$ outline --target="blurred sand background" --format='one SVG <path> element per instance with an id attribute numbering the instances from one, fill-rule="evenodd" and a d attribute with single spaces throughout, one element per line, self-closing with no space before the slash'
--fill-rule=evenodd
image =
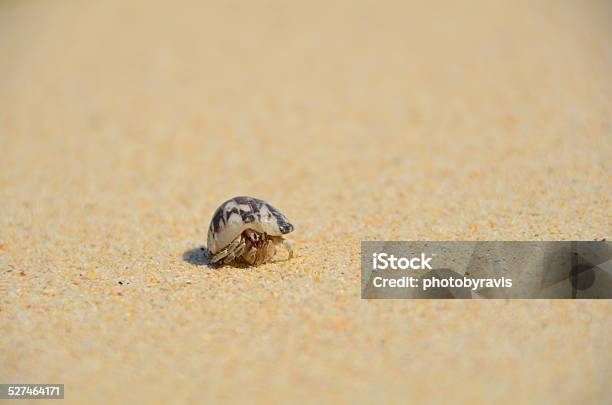
<path id="1" fill-rule="evenodd" d="M 3 0 L 0 9 L 0 382 L 65 383 L 67 402 L 236 400 L 366 403 L 441 400 L 464 403 L 479 401 L 567 403 L 610 403 L 612 371 L 612 304 L 608 301 L 360 301 L 359 240 L 534 240 L 593 239 L 611 236 L 612 5 L 609 1 L 261 2 L 154 2 L 144 1 L 63 2 Z M 296 259 L 249 269 L 211 269 L 199 262 L 196 249 L 205 243 L 207 225 L 216 206 L 233 195 L 254 195 L 280 208 L 295 224 Z"/>

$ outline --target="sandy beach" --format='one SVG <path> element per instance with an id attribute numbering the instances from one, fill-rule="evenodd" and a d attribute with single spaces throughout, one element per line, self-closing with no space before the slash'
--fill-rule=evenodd
<path id="1" fill-rule="evenodd" d="M 360 240 L 592 240 L 612 237 L 612 141 L 612 6 L 607 1 L 425 2 L 202 2 L 160 3 L 140 1 L 69 2 L 3 1 L 0 12 L 0 383 L 64 383 L 67 403 L 270 402 L 374 403 L 389 402 L 610 403 L 612 392 L 612 303 L 608 300 L 385 301 L 360 299 Z M 209 268 L 201 254 L 212 213 L 220 203 L 238 194 L 259 197 L 279 208 L 294 223 L 295 258 L 252 268 Z"/>

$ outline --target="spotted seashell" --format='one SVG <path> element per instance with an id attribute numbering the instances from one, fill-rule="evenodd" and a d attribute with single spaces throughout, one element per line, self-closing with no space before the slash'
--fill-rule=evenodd
<path id="1" fill-rule="evenodd" d="M 211 221 L 208 232 L 207 247 L 210 254 L 214 255 L 228 246 L 245 231 L 249 229 L 262 234 L 266 234 L 272 236 L 279 236 L 290 233 L 294 230 L 293 226 L 283 214 L 276 208 L 264 201 L 253 197 L 239 196 L 228 200 L 219 206 L 216 210 Z"/>

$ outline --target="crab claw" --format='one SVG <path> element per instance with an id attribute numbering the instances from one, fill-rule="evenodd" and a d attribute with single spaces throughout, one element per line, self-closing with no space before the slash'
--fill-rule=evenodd
<path id="1" fill-rule="evenodd" d="M 284 246 L 288 253 L 288 258 L 287 260 L 292 258 L 293 256 L 293 241 L 287 239 L 283 239 L 282 244 Z"/>

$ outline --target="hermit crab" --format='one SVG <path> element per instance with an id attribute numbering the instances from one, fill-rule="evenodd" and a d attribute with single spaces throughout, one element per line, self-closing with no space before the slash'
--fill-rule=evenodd
<path id="1" fill-rule="evenodd" d="M 293 226 L 279 210 L 262 200 L 253 197 L 237 196 L 224 202 L 215 211 L 208 230 L 207 248 L 213 265 L 222 265 L 234 262 L 241 262 L 251 265 L 257 265 L 270 261 L 275 254 L 278 246 L 282 245 L 288 250 L 288 259 L 293 256 L 292 242 L 282 236 L 295 230 Z"/>

